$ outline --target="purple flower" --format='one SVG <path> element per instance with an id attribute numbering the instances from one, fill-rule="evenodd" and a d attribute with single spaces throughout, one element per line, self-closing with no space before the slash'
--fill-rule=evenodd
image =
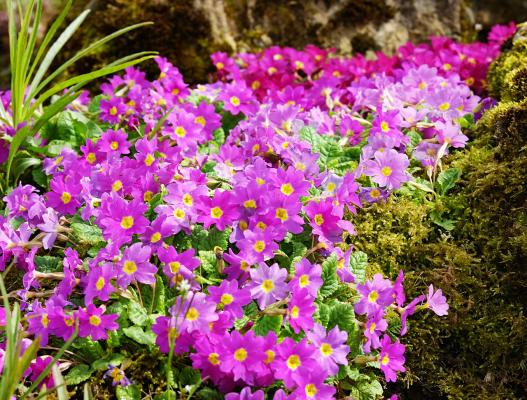
<path id="1" fill-rule="evenodd" d="M 243 318 L 243 307 L 251 302 L 251 294 L 248 288 L 238 288 L 238 281 L 234 280 L 223 280 L 219 286 L 210 285 L 208 289 L 210 294 L 209 298 L 213 301 L 217 303 L 217 307 L 232 315 L 233 318 Z"/>
<path id="2" fill-rule="evenodd" d="M 279 267 L 276 263 L 269 267 L 264 263 L 260 263 L 257 268 L 250 271 L 251 281 L 249 285 L 252 298 L 258 302 L 260 309 L 263 309 L 274 302 L 283 299 L 288 293 L 287 285 L 285 281 L 287 276 L 287 270 Z"/>
<path id="3" fill-rule="evenodd" d="M 399 343 L 399 341 L 392 343 L 388 335 L 384 335 L 381 341 L 381 350 L 379 356 L 380 364 L 380 368 L 383 372 L 388 383 L 389 382 L 395 382 L 397 378 L 395 373 L 398 371 L 405 372 L 404 364 L 405 360 L 404 354 L 405 350 L 405 346 Z"/>
<path id="4" fill-rule="evenodd" d="M 237 244 L 241 254 L 246 258 L 254 260 L 257 262 L 261 262 L 270 259 L 274 256 L 274 252 L 279 248 L 278 244 L 273 240 L 274 236 L 274 232 L 271 228 L 267 228 L 264 230 L 256 229 L 253 231 L 248 229 L 243 232 L 244 238 L 239 240 Z"/>
<path id="5" fill-rule="evenodd" d="M 380 308 L 390 305 L 393 301 L 393 290 L 391 282 L 387 279 L 384 279 L 381 274 L 375 274 L 373 280 L 369 280 L 364 284 L 358 284 L 357 289 L 361 296 L 361 300 L 355 304 L 355 312 L 359 314 L 373 314 Z"/>
<path id="6" fill-rule="evenodd" d="M 235 380 L 241 380 L 248 384 L 254 384 L 255 378 L 259 372 L 263 367 L 263 363 L 266 358 L 266 354 L 263 350 L 263 338 L 254 336 L 254 331 L 250 331 L 242 336 L 238 331 L 234 331 L 230 334 L 225 335 L 221 343 L 220 357 L 222 361 L 220 365 L 220 370 L 227 373 L 232 373 Z"/>
<path id="7" fill-rule="evenodd" d="M 434 292 L 434 287 L 430 284 L 429 289 L 427 296 L 427 301 L 426 305 L 435 313 L 439 316 L 443 316 L 448 314 L 449 305 L 446 301 L 446 297 L 442 295 L 442 290 L 440 289 Z"/>
<path id="8" fill-rule="evenodd" d="M 295 399 L 310 400 L 332 400 L 336 391 L 335 387 L 324 383 L 326 376 L 325 371 L 316 368 L 314 369 L 305 371 L 305 374 L 299 375 L 297 379 L 297 388 L 292 394 Z"/>
<path id="9" fill-rule="evenodd" d="M 57 212 L 52 208 L 47 208 L 46 213 L 42 215 L 44 223 L 37 225 L 37 228 L 46 233 L 42 241 L 44 249 L 51 249 L 56 239 L 60 227 Z"/>
<path id="10" fill-rule="evenodd" d="M 157 255 L 160 261 L 164 264 L 163 271 L 170 280 L 170 285 L 173 286 L 179 284 L 183 279 L 190 280 L 194 278 L 193 272 L 200 264 L 199 259 L 195 257 L 195 249 L 189 249 L 179 254 L 172 245 L 167 247 L 167 248 L 160 248 Z"/>
<path id="11" fill-rule="evenodd" d="M 364 162 L 364 175 L 372 177 L 373 182 L 389 189 L 398 189 L 402 183 L 409 181 L 409 176 L 405 170 L 409 165 L 408 157 L 404 153 L 400 153 L 393 149 L 389 149 L 382 152 L 380 151 L 375 152 L 374 156 L 374 160 L 369 160 Z"/>
<path id="12" fill-rule="evenodd" d="M 73 179 L 68 179 L 68 176 L 56 176 L 51 179 L 50 186 L 51 191 L 46 194 L 48 200 L 47 205 L 64 214 L 75 214 L 80 205 L 78 200 L 81 190 L 81 186 Z"/>
<path id="13" fill-rule="evenodd" d="M 191 333 L 195 331 L 202 332 L 206 332 L 210 331 L 210 323 L 215 321 L 219 318 L 216 312 L 216 305 L 207 299 L 205 293 L 196 293 L 188 292 L 186 298 L 178 297 L 174 306 L 172 307 L 171 312 L 176 315 L 182 320 L 181 329 Z"/>
<path id="14" fill-rule="evenodd" d="M 125 375 L 124 371 L 117 367 L 110 364 L 107 371 L 103 376 L 105 378 L 111 378 L 112 382 L 112 386 L 127 386 L 131 384 L 130 380 Z"/>
<path id="15" fill-rule="evenodd" d="M 201 212 L 198 216 L 198 222 L 202 222 L 207 230 L 213 223 L 218 230 L 222 231 L 235 220 L 239 214 L 237 205 L 232 193 L 228 191 L 218 191 L 215 192 L 213 199 L 206 197 L 201 197 L 201 205 L 200 210 Z"/>
<path id="16" fill-rule="evenodd" d="M 401 315 L 401 333 L 400 331 L 401 336 L 404 336 L 407 332 L 407 325 L 406 323 L 407 317 L 413 315 L 415 311 L 416 305 L 421 302 L 425 299 L 425 295 L 420 295 L 411 301 L 404 309 Z"/>
<path id="17" fill-rule="evenodd" d="M 128 154 L 130 145 L 127 140 L 128 138 L 128 134 L 121 130 L 115 130 L 109 129 L 103 133 L 100 139 L 97 144 L 99 151 L 108 155 L 115 155 Z"/>
<path id="18" fill-rule="evenodd" d="M 367 321 L 364 328 L 364 334 L 367 340 L 363 347 L 364 353 L 370 353 L 372 348 L 375 349 L 381 347 L 380 338 L 381 334 L 386 330 L 388 326 L 387 322 L 384 318 L 384 311 L 380 309 L 370 316 Z"/>
<path id="19" fill-rule="evenodd" d="M 308 371 L 317 369 L 317 363 L 314 358 L 315 356 L 315 348 L 307 343 L 306 339 L 302 339 L 300 342 L 296 343 L 290 338 L 286 337 L 276 348 L 276 356 L 271 365 L 275 372 L 275 379 L 282 379 L 287 388 L 291 389 L 299 384 L 302 378 Z"/>
<path id="20" fill-rule="evenodd" d="M 124 250 L 123 256 L 119 264 L 117 278 L 117 283 L 122 289 L 126 289 L 132 281 L 135 281 L 146 284 L 152 284 L 156 281 L 155 276 L 157 269 L 154 265 L 149 262 L 151 254 L 151 248 L 148 246 L 144 246 L 140 243 L 135 243 Z"/>
<path id="21" fill-rule="evenodd" d="M 246 387 L 242 389 L 240 393 L 229 393 L 225 395 L 225 400 L 264 400 L 264 393 L 262 390 L 258 390 L 255 392 L 253 394 L 250 387 Z"/>
<path id="22" fill-rule="evenodd" d="M 336 326 L 328 332 L 320 325 L 316 324 L 311 332 L 307 332 L 307 337 L 312 344 L 317 348 L 319 353 L 317 359 L 318 362 L 327 375 L 336 375 L 339 369 L 338 364 L 344 365 L 348 364 L 347 358 L 350 348 L 346 344 L 348 336 L 346 332 L 341 330 Z"/>
<path id="23" fill-rule="evenodd" d="M 107 330 L 116 330 L 120 327 L 116 322 L 119 316 L 115 314 L 104 315 L 104 307 L 97 308 L 94 304 L 89 304 L 86 309 L 80 308 L 78 312 L 79 324 L 79 337 L 85 337 L 90 336 L 94 340 L 107 339 Z"/>
<path id="24" fill-rule="evenodd" d="M 314 324 L 313 317 L 314 311 L 315 313 L 314 299 L 306 289 L 299 289 L 293 292 L 292 297 L 288 305 L 287 315 L 288 317 L 288 321 L 295 333 L 299 333 L 301 330 L 306 331 L 312 328 Z"/>
<path id="25" fill-rule="evenodd" d="M 295 265 L 295 276 L 289 283 L 290 290 L 294 291 L 302 289 L 306 289 L 309 295 L 314 298 L 316 297 L 319 289 L 323 283 L 321 276 L 322 272 L 321 266 L 317 264 L 313 265 L 305 258 Z"/>
<path id="26" fill-rule="evenodd" d="M 115 289 L 111 282 L 117 275 L 113 263 L 105 263 L 100 267 L 91 268 L 86 277 L 87 282 L 84 291 L 86 304 L 92 303 L 93 299 L 96 297 L 103 301 L 109 300 L 109 295 L 115 291 Z"/>

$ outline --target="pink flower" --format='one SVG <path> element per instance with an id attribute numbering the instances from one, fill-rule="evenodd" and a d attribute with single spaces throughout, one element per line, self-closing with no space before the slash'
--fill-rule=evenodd
<path id="1" fill-rule="evenodd" d="M 94 340 L 107 339 L 107 330 L 116 330 L 120 327 L 116 322 L 119 316 L 115 314 L 104 315 L 104 307 L 97 307 L 93 304 L 89 304 L 86 309 L 80 308 L 78 312 L 79 324 L 79 337 L 85 337 L 90 336 Z"/>
<path id="2" fill-rule="evenodd" d="M 430 284 L 429 289 L 427 296 L 427 306 L 435 313 L 439 316 L 443 316 L 448 314 L 449 305 L 446 300 L 445 296 L 442 295 L 442 290 L 440 289 L 434 292 L 434 287 Z"/>

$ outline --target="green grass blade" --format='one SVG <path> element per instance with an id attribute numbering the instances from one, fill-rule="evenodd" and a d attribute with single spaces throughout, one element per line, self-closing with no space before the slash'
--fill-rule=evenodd
<path id="1" fill-rule="evenodd" d="M 65 89 L 75 85 L 76 89 L 81 87 L 94 80 L 95 79 L 118 72 L 130 66 L 135 65 L 153 57 L 154 56 L 150 55 L 116 65 L 108 66 L 102 68 L 96 71 L 76 76 L 54 86 L 41 95 L 31 106 L 29 110 L 29 115 L 33 114 L 37 108 L 54 95 L 60 93 Z M 134 56 L 130 56 L 129 58 L 134 58 Z"/>
<path id="2" fill-rule="evenodd" d="M 64 63 L 54 71 L 43 81 L 39 83 L 32 82 L 32 94 L 34 96 L 41 92 L 49 83 L 77 61 L 94 51 L 106 43 L 132 30 L 151 24 L 149 21 L 144 23 L 141 23 L 130 26 L 117 31 L 97 41 L 91 45 L 81 50 L 74 56 Z"/>
<path id="3" fill-rule="evenodd" d="M 68 13 L 70 9 L 72 4 L 72 0 L 68 0 L 63 6 L 61 12 L 56 18 L 53 23 L 48 30 L 41 43 L 39 47 L 36 55 L 34 59 L 30 70 L 27 76 L 26 87 L 29 83 L 29 81 L 33 75 L 37 66 L 39 65 L 40 61 L 44 55 L 46 50 L 53 39 L 58 29 L 62 24 Z"/>
<path id="4" fill-rule="evenodd" d="M 32 98 L 36 96 L 41 89 L 39 91 L 39 84 L 46 73 L 49 67 L 57 55 L 66 43 L 77 30 L 86 18 L 90 11 L 91 10 L 86 10 L 78 16 L 61 34 L 53 44 L 47 53 L 39 67 L 31 83 L 31 90 L 28 98 Z M 48 82 L 47 78 L 45 82 Z"/>
<path id="5" fill-rule="evenodd" d="M 24 73 L 23 78 L 24 87 L 27 87 L 29 79 L 28 78 L 29 71 L 31 60 L 34 52 L 36 41 L 38 36 L 40 21 L 41 23 L 42 9 L 42 0 L 38 0 L 36 12 L 33 18 L 33 22 L 32 27 L 30 31 L 30 35 L 28 44 L 26 49 L 24 52 L 24 60 L 23 69 Z"/>

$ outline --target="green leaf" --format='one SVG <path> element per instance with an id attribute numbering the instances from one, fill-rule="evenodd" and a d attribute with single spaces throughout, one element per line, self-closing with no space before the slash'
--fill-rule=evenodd
<path id="1" fill-rule="evenodd" d="M 114 353 L 107 357 L 98 359 L 92 363 L 91 368 L 92 366 L 92 369 L 100 371 L 108 369 L 109 364 L 110 365 L 115 366 L 119 366 L 124 361 L 125 357 L 123 354 L 118 353 Z"/>
<path id="2" fill-rule="evenodd" d="M 354 400 L 373 400 L 380 399 L 383 393 L 382 385 L 378 381 L 374 379 L 370 380 L 366 379 L 360 379 L 353 386 L 351 390 L 351 395 Z"/>
<path id="3" fill-rule="evenodd" d="M 63 271 L 63 263 L 61 258 L 52 256 L 35 256 L 35 263 L 37 271 L 45 273 Z"/>
<path id="4" fill-rule="evenodd" d="M 338 278 L 336 273 L 337 269 L 337 258 L 335 254 L 333 254 L 325 260 L 322 264 L 322 274 L 323 284 L 319 291 L 320 298 L 324 298 L 329 296 L 337 290 L 338 286 Z"/>
<path id="5" fill-rule="evenodd" d="M 361 251 L 354 251 L 350 256 L 350 267 L 358 283 L 364 283 L 366 278 L 366 270 L 368 259 L 367 254 Z"/>
<path id="6" fill-rule="evenodd" d="M 224 398 L 218 391 L 211 388 L 206 387 L 197 392 L 197 398 L 201 400 L 221 400 Z"/>
<path id="7" fill-rule="evenodd" d="M 335 301 L 330 305 L 328 322 L 327 327 L 327 331 L 338 325 L 339 329 L 347 332 L 349 337 L 354 336 L 358 330 L 357 322 L 355 318 L 354 308 L 352 304 Z"/>
<path id="8" fill-rule="evenodd" d="M 72 223 L 71 227 L 75 236 L 80 243 L 91 246 L 101 246 L 101 247 L 105 245 L 105 241 L 102 235 L 101 229 L 97 226 L 84 223 Z"/>
<path id="9" fill-rule="evenodd" d="M 461 170 L 457 168 L 450 168 L 443 171 L 438 175 L 436 184 L 438 193 L 442 195 L 446 194 L 449 190 L 453 188 L 455 184 L 459 179 L 461 175 Z"/>
<path id="10" fill-rule="evenodd" d="M 89 379 L 92 374 L 92 370 L 90 366 L 85 364 L 81 364 L 73 367 L 66 375 L 65 380 L 67 385 L 77 385 Z"/>
<path id="11" fill-rule="evenodd" d="M 253 328 L 256 335 L 261 336 L 265 336 L 271 331 L 278 333 L 282 324 L 283 317 L 281 315 L 275 316 L 270 316 L 266 315 L 261 318 L 257 320 Z"/>
<path id="12" fill-rule="evenodd" d="M 421 142 L 422 138 L 421 134 L 415 130 L 411 130 L 407 132 L 405 136 L 409 137 L 409 144 L 407 147 L 407 151 L 411 151 L 414 148 Z"/>
<path id="13" fill-rule="evenodd" d="M 193 230 L 191 236 L 192 247 L 196 249 L 203 250 L 212 251 L 215 247 L 219 247 L 223 250 L 226 250 L 228 245 L 228 241 L 231 231 L 232 230 L 228 228 L 223 231 L 220 231 L 214 227 L 207 230 L 204 229 L 200 226 L 196 226 Z"/>
<path id="14" fill-rule="evenodd" d="M 124 334 L 138 343 L 145 345 L 152 346 L 155 344 L 156 336 L 153 332 L 149 330 L 146 333 L 140 326 L 132 326 L 123 329 Z"/>
<path id="15" fill-rule="evenodd" d="M 148 315 L 146 309 L 138 303 L 134 301 L 130 301 L 128 305 L 128 315 L 130 320 L 136 325 L 141 326 L 145 326 L 148 320 Z"/>
<path id="16" fill-rule="evenodd" d="M 134 385 L 121 386 L 117 386 L 116 391 L 116 396 L 118 400 L 141 400 L 141 392 L 139 386 L 134 384 Z"/>
<path id="17" fill-rule="evenodd" d="M 77 338 L 71 346 L 76 349 L 78 354 L 83 357 L 88 361 L 92 362 L 98 359 L 102 359 L 104 355 L 104 352 L 101 345 L 98 341 L 94 341 L 88 338 Z"/>
<path id="18" fill-rule="evenodd" d="M 41 160 L 35 157 L 22 157 L 20 158 L 15 158 L 13 162 L 12 170 L 15 181 L 28 169 L 41 164 Z"/>
<path id="19" fill-rule="evenodd" d="M 317 309 L 314 315 L 314 317 L 315 321 L 319 323 L 326 328 L 327 328 L 329 320 L 330 307 L 326 304 L 317 304 Z"/>
<path id="20" fill-rule="evenodd" d="M 442 214 L 437 211 L 432 211 L 430 214 L 430 218 L 433 223 L 439 226 L 448 231 L 454 229 L 455 225 L 455 221 L 454 221 L 450 219 L 443 219 L 441 215 Z"/>
<path id="21" fill-rule="evenodd" d="M 156 275 L 155 295 L 153 301 L 153 309 L 163 314 L 165 312 L 166 304 L 166 289 L 163 280 L 160 275 Z"/>
<path id="22" fill-rule="evenodd" d="M 185 366 L 181 371 L 178 377 L 179 382 L 183 385 L 193 385 L 199 383 L 201 380 L 201 376 L 200 372 L 196 370 L 189 366 Z"/>

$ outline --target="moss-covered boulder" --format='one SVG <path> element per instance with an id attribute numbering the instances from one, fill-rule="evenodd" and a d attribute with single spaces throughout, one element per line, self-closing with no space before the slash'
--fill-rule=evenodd
<path id="1" fill-rule="evenodd" d="M 369 254 L 371 271 L 381 269 L 395 276 L 400 268 L 407 272 L 409 295 L 414 296 L 425 291 L 425 281 L 443 289 L 450 303 L 449 315 L 445 319 L 416 315 L 407 338 L 409 371 L 405 378 L 406 384 L 397 388 L 406 399 L 522 399 L 527 397 L 526 371 L 527 349 L 527 213 L 527 102 L 519 89 L 524 83 L 522 72 L 527 63 L 524 40 L 527 36 L 520 31 L 510 48 L 493 64 L 489 78 L 490 90 L 501 100 L 500 104 L 486 113 L 476 126 L 468 149 L 453 153 L 447 161 L 448 166 L 462 169 L 462 176 L 454 190 L 447 195 L 423 202 L 402 194 L 365 212 L 359 212 L 356 223 L 358 233 L 356 246 Z M 454 228 L 449 232 L 433 223 L 430 215 L 435 209 L 456 222 Z"/>

